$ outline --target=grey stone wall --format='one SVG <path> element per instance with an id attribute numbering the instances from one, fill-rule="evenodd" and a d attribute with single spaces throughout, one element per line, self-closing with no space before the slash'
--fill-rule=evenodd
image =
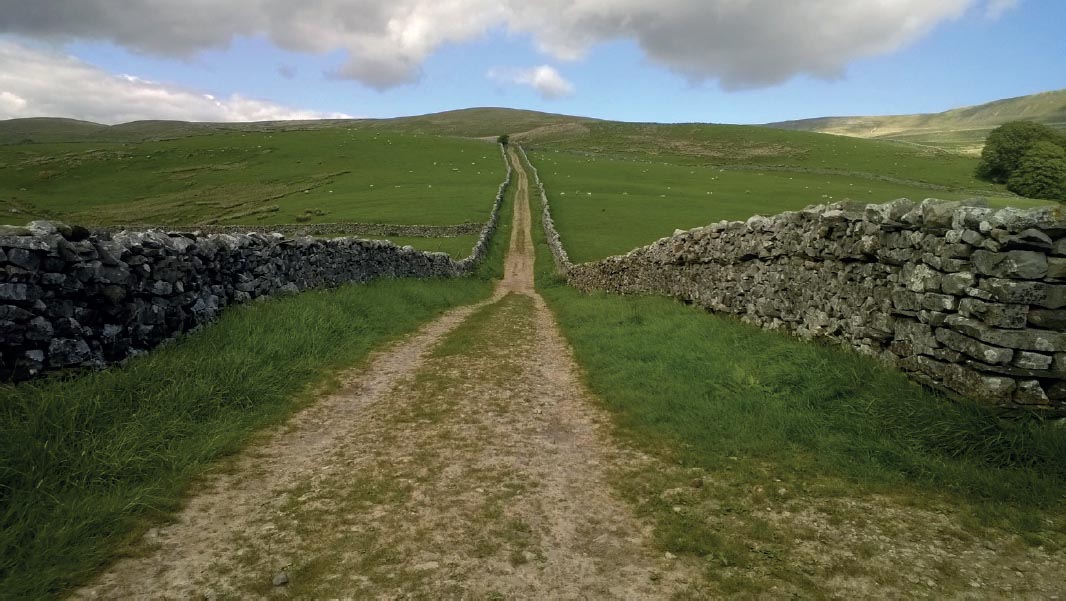
<path id="1" fill-rule="evenodd" d="M 552 249 L 570 284 L 584 290 L 669 295 L 768 329 L 787 331 L 802 337 L 831 339 L 899 367 L 921 382 L 955 394 L 1002 406 L 1037 408 L 1062 412 L 1066 407 L 1066 214 L 1058 207 L 995 210 L 975 203 L 945 202 L 931 199 L 918 203 L 903 199 L 884 205 L 848 203 L 815 206 L 770 217 L 755 216 L 744 222 L 723 222 L 682 232 L 622 255 L 575 266 L 568 261 L 550 219 L 545 221 Z M 551 213 L 540 180 L 544 212 Z"/>
<path id="2" fill-rule="evenodd" d="M 351 238 L 317 239 L 308 237 L 288 238 L 278 233 L 221 234 L 146 232 L 93 233 L 85 228 L 52 222 L 34 222 L 26 227 L 0 226 L 0 378 L 21 379 L 50 370 L 73 367 L 101 367 L 146 351 L 171 338 L 215 319 L 224 307 L 257 298 L 386 277 L 456 277 L 472 273 L 484 259 L 498 224 L 500 207 L 511 180 L 511 168 L 504 155 L 507 173 L 471 254 L 458 262 L 445 253 L 423 252 L 386 242 Z"/>
<path id="3" fill-rule="evenodd" d="M 573 266 L 564 247 L 560 236 L 557 231 L 551 214 L 550 207 L 545 188 L 539 176 L 539 172 L 529 159 L 523 147 L 519 147 L 519 151 L 525 164 L 529 167 L 533 175 L 533 181 L 541 202 L 542 221 L 547 243 L 555 262 L 557 270 L 564 275 L 568 274 Z"/>

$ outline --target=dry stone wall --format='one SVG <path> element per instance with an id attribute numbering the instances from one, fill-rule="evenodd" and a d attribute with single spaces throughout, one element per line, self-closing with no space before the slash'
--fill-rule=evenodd
<path id="1" fill-rule="evenodd" d="M 50 370 L 73 367 L 100 367 L 146 351 L 171 338 L 215 319 L 224 307 L 258 298 L 386 277 L 457 277 L 473 272 L 485 258 L 499 219 L 500 207 L 511 181 L 511 168 L 504 155 L 507 174 L 470 256 L 458 262 L 445 253 L 423 252 L 386 242 L 349 238 L 319 239 L 307 237 L 289 238 L 279 233 L 213 234 L 153 231 L 108 233 L 54 222 L 34 222 L 25 227 L 0 226 L 0 375 L 4 380 L 25 378 Z"/>
<path id="2" fill-rule="evenodd" d="M 1003 406 L 1037 408 L 1062 412 L 1066 407 L 1066 214 L 1058 207 L 995 210 L 981 204 L 928 200 L 918 203 L 903 199 L 886 204 L 841 203 L 815 206 L 770 217 L 756 216 L 744 222 L 723 222 L 682 232 L 630 253 L 576 266 L 567 259 L 551 220 L 544 220 L 549 244 L 570 284 L 584 290 L 670 295 L 766 328 L 836 341 L 900 367 L 916 379 L 951 393 Z M 538 179 L 544 211 L 550 215 L 548 200 Z"/>
<path id="3" fill-rule="evenodd" d="M 568 274 L 573 266 L 555 226 L 545 188 L 539 176 L 539 172 L 529 159 L 523 147 L 519 147 L 519 151 L 525 164 L 529 167 L 533 175 L 533 180 L 538 192 L 541 203 L 542 221 L 547 243 L 559 272 L 564 275 Z"/>

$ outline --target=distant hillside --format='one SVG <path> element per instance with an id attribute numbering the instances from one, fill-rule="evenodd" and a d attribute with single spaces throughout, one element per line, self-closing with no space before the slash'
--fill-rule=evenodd
<path id="1" fill-rule="evenodd" d="M 544 129 L 599 121 L 595 119 L 531 111 L 502 108 L 472 108 L 419 116 L 377 120 L 365 120 L 363 127 L 378 127 L 401 130 L 411 133 L 420 133 L 480 137 L 497 136 L 504 133 L 521 136 L 528 135 Z"/>
<path id="2" fill-rule="evenodd" d="M 86 138 L 97 135 L 102 131 L 108 129 L 108 126 L 80 120 L 57 118 L 23 118 L 0 121 L 0 144 L 35 143 L 54 143 Z"/>
<path id="3" fill-rule="evenodd" d="M 0 121 L 0 145 L 34 143 L 126 142 L 131 143 L 182 138 L 190 136 L 233 131 L 278 131 L 313 130 L 341 127 L 395 131 L 404 133 L 477 137 L 494 137 L 505 133 L 529 139 L 538 139 L 580 124 L 596 122 L 595 119 L 504 108 L 472 108 L 419 116 L 381 119 L 288 121 L 274 121 L 251 123 L 203 123 L 159 120 L 130 122 L 111 126 L 64 118 L 26 118 Z"/>
<path id="4" fill-rule="evenodd" d="M 384 119 L 280 121 L 251 123 L 195 123 L 168 121 L 141 121 L 111 126 L 61 119 L 28 119 L 0 121 L 0 147 L 21 144 L 44 146 L 59 142 L 78 143 L 85 152 L 96 150 L 118 151 L 117 147 L 204 137 L 230 139 L 241 133 L 269 138 L 270 133 L 353 130 L 373 133 L 465 137 L 491 141 L 504 132 L 531 150 L 548 150 L 647 160 L 652 158 L 692 166 L 729 166 L 734 169 L 793 170 L 893 179 L 899 183 L 923 183 L 943 187 L 983 191 L 986 185 L 973 179 L 974 159 L 937 148 L 882 140 L 862 140 L 806 131 L 791 131 L 760 126 L 719 125 L 698 123 L 672 124 L 618 122 L 530 111 L 499 108 L 474 108 L 419 116 Z M 60 149 L 54 152 L 71 153 L 78 149 Z"/>
<path id="5" fill-rule="evenodd" d="M 659 236 L 678 225 L 707 223 L 721 213 L 702 211 L 722 201 L 736 208 L 731 218 L 842 199 L 876 202 L 902 197 L 959 199 L 977 196 L 1006 200 L 1004 188 L 975 179 L 976 158 L 928 146 L 747 125 L 629 123 L 498 108 L 480 108 L 392 119 L 282 121 L 251 123 L 198 123 L 143 121 L 111 126 L 61 119 L 0 120 L 0 179 L 0 223 L 24 223 L 33 218 L 58 218 L 93 224 L 144 223 L 174 225 L 206 223 L 266 224 L 320 222 L 456 223 L 477 218 L 481 196 L 469 194 L 469 178 L 485 177 L 492 188 L 499 174 L 491 143 L 504 132 L 529 151 L 560 194 L 588 201 L 594 185 L 605 193 L 593 195 L 591 208 L 600 218 L 619 203 L 631 202 L 633 222 L 648 221 L 637 213 L 661 215 Z M 679 202 L 692 209 L 678 223 L 663 207 Z M 428 198 L 439 199 L 450 190 L 457 193 L 446 202 L 418 204 Z M 685 180 L 692 182 L 687 196 L 677 196 Z M 472 210 L 459 216 L 449 213 L 456 206 Z M 650 186 L 638 197 L 635 182 Z M 1014 206 L 1035 200 L 1010 199 Z"/>
<path id="6" fill-rule="evenodd" d="M 0 144 L 6 145 L 34 143 L 38 144 L 92 142 L 140 142 L 154 140 L 174 139 L 224 129 L 221 124 L 194 123 L 175 121 L 138 121 L 111 126 L 78 120 L 58 118 L 24 118 L 0 121 Z"/>
<path id="7" fill-rule="evenodd" d="M 603 129 L 610 129 L 614 135 L 626 131 L 628 135 L 655 136 L 669 130 L 672 136 L 680 131 L 699 132 L 698 137 L 717 126 L 706 124 L 660 124 L 620 123 L 584 117 L 502 108 L 471 108 L 417 116 L 382 119 L 283 121 L 249 123 L 202 123 L 171 121 L 138 121 L 111 126 L 63 118 L 31 118 L 0 121 L 0 145 L 35 143 L 137 143 L 235 131 L 268 132 L 327 129 L 341 127 L 419 134 L 491 138 L 507 132 L 515 141 L 530 144 L 546 144 L 579 140 L 596 147 Z M 972 155 L 979 152 L 989 131 L 1007 121 L 1027 119 L 1066 129 L 1066 89 L 930 114 L 862 117 L 828 117 L 771 123 L 766 126 L 774 129 L 822 133 L 908 143 Z M 681 141 L 673 140 L 676 152 Z"/>
<path id="8" fill-rule="evenodd" d="M 1066 89 L 1032 95 L 1001 100 L 977 106 L 965 107 L 934 114 L 863 117 L 828 117 L 771 123 L 769 127 L 792 130 L 809 131 L 864 138 L 891 140 L 931 146 L 969 154 L 978 154 L 989 131 L 1006 122 L 1017 120 L 1031 120 L 1066 130 Z"/>

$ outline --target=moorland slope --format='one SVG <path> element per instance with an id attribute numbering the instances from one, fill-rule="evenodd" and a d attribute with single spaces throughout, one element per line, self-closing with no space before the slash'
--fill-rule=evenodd
<path id="1" fill-rule="evenodd" d="M 1057 90 L 1019 97 L 999 100 L 980 105 L 957 108 L 939 113 L 883 116 L 854 116 L 826 117 L 770 123 L 769 127 L 788 130 L 817 132 L 864 138 L 899 141 L 925 145 L 971 154 L 979 153 L 989 132 L 996 127 L 1010 121 L 1029 120 L 1066 130 L 1066 90 Z"/>

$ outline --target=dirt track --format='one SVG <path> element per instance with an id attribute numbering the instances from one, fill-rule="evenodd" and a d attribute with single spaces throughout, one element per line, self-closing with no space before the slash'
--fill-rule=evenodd
<path id="1" fill-rule="evenodd" d="M 192 498 L 175 523 L 149 532 L 137 556 L 120 560 L 76 596 L 92 598 L 311 597 L 414 598 L 661 598 L 686 590 L 698 579 L 685 563 L 651 548 L 651 525 L 640 522 L 607 482 L 612 475 L 653 461 L 611 439 L 606 417 L 579 382 L 574 359 L 534 286 L 527 176 L 512 153 L 519 182 L 505 277 L 489 301 L 449 312 L 412 336 L 371 356 L 367 366 L 344 375 L 344 389 L 313 404 L 237 460 L 231 471 L 214 478 Z M 272 580 L 283 572 L 290 582 L 277 587 Z"/>

